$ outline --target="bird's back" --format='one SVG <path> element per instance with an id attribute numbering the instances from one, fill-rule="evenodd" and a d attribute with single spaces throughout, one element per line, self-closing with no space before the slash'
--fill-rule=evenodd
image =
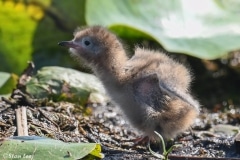
<path id="1" fill-rule="evenodd" d="M 186 68 L 186 67 L 170 58 L 165 54 L 158 52 L 137 48 L 135 52 L 135 54 L 127 63 L 124 69 L 128 72 L 126 74 L 134 75 L 136 77 L 134 78 L 142 77 L 145 75 L 153 74 L 153 73 L 158 75 L 160 81 L 166 83 L 168 87 L 172 88 L 173 89 L 179 89 L 184 91 L 188 91 L 189 85 L 191 81 L 191 76 L 189 72 Z"/>
<path id="2" fill-rule="evenodd" d="M 133 124 L 148 135 L 152 136 L 154 129 L 160 133 L 165 137 L 173 137 L 178 133 L 188 128 L 192 124 L 198 113 L 198 102 L 193 99 L 188 90 L 191 79 L 191 75 L 185 66 L 173 60 L 166 55 L 162 53 L 137 48 L 134 56 L 130 59 L 129 59 L 124 67 L 124 71 L 128 78 L 126 85 L 125 94 L 128 95 L 121 100 L 124 102 L 118 101 L 120 104 L 127 117 L 134 120 Z M 124 103 L 130 101 L 132 103 Z"/>

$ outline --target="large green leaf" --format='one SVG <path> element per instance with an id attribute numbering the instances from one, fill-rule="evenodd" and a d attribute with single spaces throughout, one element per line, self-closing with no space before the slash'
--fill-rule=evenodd
<path id="1" fill-rule="evenodd" d="M 120 32 L 121 36 L 128 34 L 140 36 L 149 36 L 151 37 L 163 45 L 168 51 L 179 52 L 205 59 L 213 59 L 218 58 L 233 50 L 240 49 L 240 34 L 239 7 L 235 7 L 240 5 L 240 1 L 232 0 L 226 3 L 224 0 L 215 2 L 214 0 L 203 0 L 199 1 L 187 0 L 140 0 L 127 0 L 123 1 L 109 0 L 105 0 L 100 2 L 97 0 L 87 0 L 86 7 L 86 20 L 89 25 L 103 25 L 118 31 L 118 26 L 125 27 L 126 32 Z"/>
<path id="2" fill-rule="evenodd" d="M 101 152 L 101 148 L 100 144 L 92 143 L 65 143 L 61 141 L 41 137 L 33 136 L 20 136 L 16 137 L 12 137 L 11 139 L 8 139 L 1 141 L 0 150 L 0 155 L 1 159 L 31 159 L 38 160 L 51 159 L 55 160 L 68 159 L 77 160 L 75 159 L 80 159 L 90 154 L 90 155 L 94 155 L 96 157 L 103 158 L 104 156 Z"/>
<path id="3" fill-rule="evenodd" d="M 98 79 L 93 75 L 81 72 L 71 69 L 60 67 L 44 67 L 39 70 L 37 74 L 26 84 L 26 91 L 32 96 L 36 98 L 46 98 L 46 97 L 54 99 L 56 101 L 64 100 L 77 103 L 84 104 L 87 102 L 101 103 L 105 103 L 108 99 L 105 94 L 106 94 L 104 89 L 102 85 Z"/>

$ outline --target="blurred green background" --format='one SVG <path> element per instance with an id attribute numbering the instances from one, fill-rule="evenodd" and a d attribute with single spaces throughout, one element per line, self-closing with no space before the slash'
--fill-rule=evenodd
<path id="1" fill-rule="evenodd" d="M 195 78 L 193 85 L 193 91 L 198 97 L 204 106 L 212 107 L 237 106 L 240 102 L 239 80 L 240 48 L 240 14 L 239 10 L 240 6 L 240 1 L 236 0 L 203 0 L 199 1 L 185 0 L 124 0 L 120 1 L 112 0 L 105 0 L 103 1 L 95 0 L 0 0 L 0 72 L 7 72 L 0 75 L 0 85 L 5 87 L 4 91 L 0 89 L 0 94 L 5 94 L 11 90 L 11 87 L 6 90 L 6 84 L 16 85 L 10 82 L 23 72 L 27 65 L 27 61 L 34 61 L 37 70 L 45 66 L 59 66 L 73 68 L 85 71 L 89 71 L 70 58 L 67 50 L 58 46 L 57 43 L 63 40 L 69 40 L 73 38 L 72 34 L 77 26 L 103 25 L 117 34 L 127 46 L 129 53 L 133 53 L 134 45 L 136 45 L 165 52 L 179 61 L 191 67 Z"/>

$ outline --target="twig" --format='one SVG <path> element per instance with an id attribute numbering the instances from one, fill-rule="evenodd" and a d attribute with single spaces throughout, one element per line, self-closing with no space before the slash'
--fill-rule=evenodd
<path id="1" fill-rule="evenodd" d="M 26 107 L 24 106 L 22 106 L 15 109 L 16 114 L 17 130 L 18 136 L 28 136 L 27 118 L 26 113 Z"/>

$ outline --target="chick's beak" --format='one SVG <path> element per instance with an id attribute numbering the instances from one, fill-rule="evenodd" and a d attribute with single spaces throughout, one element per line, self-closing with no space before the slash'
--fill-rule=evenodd
<path id="1" fill-rule="evenodd" d="M 77 43 L 73 41 L 61 41 L 63 42 L 59 42 L 58 45 L 63 46 L 70 48 L 75 48 L 75 49 L 79 47 Z"/>

